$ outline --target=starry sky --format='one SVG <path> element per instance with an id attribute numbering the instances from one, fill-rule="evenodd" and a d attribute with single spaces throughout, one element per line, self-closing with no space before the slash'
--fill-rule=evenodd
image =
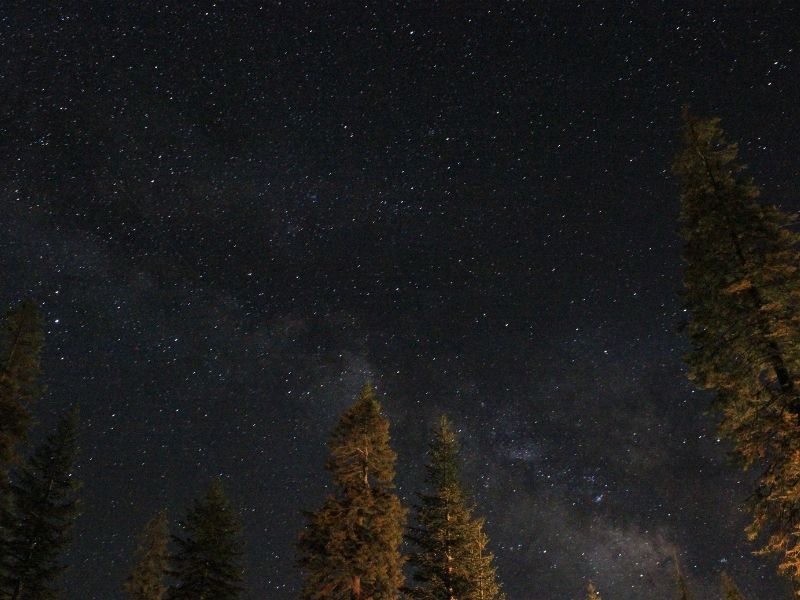
<path id="1" fill-rule="evenodd" d="M 318 507 L 325 492 L 326 437 L 367 378 L 375 382 L 392 425 L 400 494 L 408 503 L 420 485 L 427 429 L 442 411 L 449 414 L 461 434 L 465 480 L 485 518 L 501 580 L 511 600 L 579 598 L 590 577 L 608 600 L 672 597 L 675 551 L 698 597 L 713 597 L 721 569 L 728 569 L 751 598 L 790 598 L 769 559 L 751 557 L 741 504 L 751 489 L 751 479 L 727 464 L 727 445 L 716 438 L 707 394 L 693 390 L 685 376 L 677 186 L 670 173 L 683 103 L 701 115 L 718 115 L 771 203 L 798 210 L 796 140 L 800 137 L 797 8 L 792 2 L 382 2 L 39 2 L 12 0 L 0 8 L 0 307 L 31 296 L 42 305 L 47 331 L 43 363 L 47 392 L 38 405 L 37 440 L 75 400 L 81 405 L 83 509 L 69 554 L 68 599 L 115 599 L 129 570 L 136 532 L 162 506 L 177 520 L 214 474 L 221 474 L 247 531 L 247 581 L 254 599 L 292 599 L 300 588 L 293 544 L 302 523 L 301 510 Z"/>

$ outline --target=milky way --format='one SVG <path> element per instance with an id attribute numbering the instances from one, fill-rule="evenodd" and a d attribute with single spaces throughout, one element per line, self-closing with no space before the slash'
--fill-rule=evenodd
<path id="1" fill-rule="evenodd" d="M 67 598 L 118 599 L 139 528 L 163 505 L 176 520 L 214 474 L 221 474 L 246 528 L 249 585 L 255 598 L 293 598 L 300 587 L 292 545 L 302 524 L 301 510 L 318 507 L 325 492 L 325 437 L 366 379 L 375 381 L 391 423 L 401 496 L 410 503 L 420 484 L 427 428 L 441 411 L 450 414 L 462 438 L 466 485 L 474 494 L 509 598 L 577 599 L 591 577 L 608 600 L 672 597 L 675 552 L 698 595 L 715 593 L 720 570 L 727 569 L 751 597 L 790 597 L 768 560 L 751 557 L 742 506 L 752 482 L 726 462 L 727 445 L 716 438 L 707 395 L 691 390 L 683 364 L 680 243 L 676 234 L 678 190 L 670 174 L 681 105 L 719 116 L 769 200 L 794 211 L 799 116 L 796 11 L 792 3 L 703 3 L 703 8 L 682 9 L 673 3 L 589 4 L 498 2 L 352 5 L 348 3 L 107 3 L 9 2 L 0 11 L 1 32 L 0 306 L 31 296 L 41 303 L 48 324 L 44 369 L 48 391 L 38 406 L 37 439 L 74 400 L 81 403 L 83 510 L 68 557 Z"/>

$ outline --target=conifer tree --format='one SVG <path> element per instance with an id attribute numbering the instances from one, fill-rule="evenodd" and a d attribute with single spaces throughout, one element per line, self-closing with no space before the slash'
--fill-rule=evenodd
<path id="1" fill-rule="evenodd" d="M 457 439 L 448 419 L 444 415 L 433 429 L 429 449 L 429 463 L 426 467 L 427 494 L 420 494 L 420 502 L 415 508 L 416 525 L 407 536 L 419 550 L 410 556 L 409 562 L 414 568 L 413 578 L 418 585 L 408 590 L 409 596 L 422 600 L 495 600 L 503 598 L 496 577 L 492 554 L 487 551 L 488 538 L 483 530 L 483 520 L 472 516 L 473 508 L 467 501 L 461 482 Z"/>
<path id="2" fill-rule="evenodd" d="M 8 492 L 8 472 L 11 465 L 19 461 L 17 445 L 26 441 L 31 421 L 30 405 L 37 398 L 41 391 L 39 383 L 40 371 L 40 357 L 43 341 L 43 332 L 41 318 L 33 302 L 24 301 L 6 314 L 0 333 L 0 495 L 5 496 Z"/>
<path id="3" fill-rule="evenodd" d="M 152 519 L 147 523 L 140 537 L 138 546 L 136 550 L 136 563 L 131 574 L 123 585 L 123 589 L 130 600 L 164 600 L 167 590 L 165 579 L 168 568 L 168 524 L 166 511 L 162 510 Z"/>
<path id="4" fill-rule="evenodd" d="M 744 596 L 738 588 L 732 578 L 725 571 L 721 575 L 721 584 L 723 600 L 745 600 Z"/>
<path id="5" fill-rule="evenodd" d="M 34 304 L 25 300 L 7 313 L 0 325 L 0 581 L 4 576 L 4 570 L 7 566 L 13 517 L 12 510 L 12 493 L 9 476 L 11 468 L 20 463 L 20 446 L 26 441 L 31 423 L 30 406 L 40 393 L 40 356 L 43 338 L 41 318 Z"/>
<path id="6" fill-rule="evenodd" d="M 60 594 L 58 578 L 65 569 L 59 558 L 71 538 L 71 530 L 78 511 L 77 491 L 80 485 L 72 472 L 77 453 L 77 410 L 73 410 L 58 424 L 57 428 L 34 452 L 28 463 L 24 465 L 12 486 L 13 504 L 7 543 L 4 548 L 2 581 L 0 581 L 0 598 L 14 600 L 48 600 L 58 598 Z"/>
<path id="7" fill-rule="evenodd" d="M 603 600 L 599 592 L 593 583 L 593 582 L 589 581 L 587 588 L 587 600 Z"/>
<path id="8" fill-rule="evenodd" d="M 399 550 L 402 539 L 405 513 L 395 492 L 395 454 L 390 447 L 389 422 L 381 415 L 379 403 L 372 386 L 366 385 L 355 403 L 343 414 L 329 441 L 329 458 L 325 466 L 332 473 L 332 490 L 320 509 L 306 515 L 307 523 L 298 540 L 299 563 L 304 572 L 305 580 L 301 595 L 302 599 L 396 600 L 403 584 L 402 564 L 404 560 Z"/>
<path id="9" fill-rule="evenodd" d="M 184 520 L 179 525 L 182 533 L 172 538 L 179 549 L 171 558 L 171 574 L 178 582 L 169 589 L 167 597 L 171 600 L 235 600 L 243 596 L 243 568 L 241 564 L 244 549 L 241 527 L 219 478 L 214 478 L 204 497 L 195 501 Z"/>
<path id="10" fill-rule="evenodd" d="M 468 569 L 472 573 L 471 580 L 472 591 L 464 596 L 467 600 L 504 600 L 505 596 L 498 581 L 494 564 L 494 556 L 488 549 L 489 540 L 484 530 L 485 522 L 483 518 L 473 518 L 470 529 L 471 535 L 468 546 L 470 550 L 467 556 Z"/>
<path id="11" fill-rule="evenodd" d="M 731 441 L 744 469 L 756 465 L 763 470 L 752 503 L 753 520 L 747 531 L 750 537 L 767 536 L 762 552 L 778 554 L 780 571 L 800 582 L 800 400 L 797 376 L 800 371 L 800 259 L 797 249 L 800 237 L 787 227 L 795 220 L 775 207 L 757 202 L 759 190 L 752 180 L 742 176 L 736 146 L 726 141 L 717 119 L 699 120 L 684 112 L 683 144 L 672 166 L 681 183 L 681 232 L 684 242 L 686 304 L 691 316 L 687 326 L 692 348 L 686 359 L 694 384 L 717 393 L 714 406 L 721 416 L 720 433 Z"/>

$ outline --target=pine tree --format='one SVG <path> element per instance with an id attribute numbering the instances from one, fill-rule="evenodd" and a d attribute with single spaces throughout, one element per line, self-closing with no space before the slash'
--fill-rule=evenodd
<path id="1" fill-rule="evenodd" d="M 39 383 L 40 371 L 40 357 L 43 341 L 43 332 L 41 318 L 34 304 L 26 300 L 6 314 L 0 333 L 0 494 L 7 494 L 8 474 L 11 465 L 19 461 L 17 446 L 26 441 L 31 421 L 30 405 L 37 398 L 41 391 Z"/>
<path id="2" fill-rule="evenodd" d="M 593 582 L 589 581 L 587 588 L 587 600 L 603 600 L 599 592 L 595 586 L 594 586 Z"/>
<path id="3" fill-rule="evenodd" d="M 752 504 L 753 520 L 747 531 L 751 539 L 767 535 L 762 552 L 777 554 L 780 560 L 779 570 L 800 582 L 800 401 L 797 376 L 800 371 L 800 255 L 797 250 L 800 237 L 787 227 L 795 220 L 775 207 L 757 202 L 759 188 L 741 174 L 743 167 L 736 161 L 737 146 L 726 141 L 717 119 L 699 120 L 684 112 L 683 145 L 674 162 L 674 170 L 681 182 L 681 227 L 686 265 L 684 278 L 686 306 L 692 315 L 687 327 L 692 346 L 686 360 L 695 385 L 717 392 L 714 406 L 721 416 L 720 433 L 733 442 L 734 450 L 744 468 L 757 465 L 763 469 Z"/>
<path id="4" fill-rule="evenodd" d="M 723 600 L 745 600 L 744 596 L 738 588 L 732 578 L 724 571 L 721 575 L 721 584 Z"/>
<path id="5" fill-rule="evenodd" d="M 492 554 L 487 551 L 488 538 L 483 530 L 483 520 L 472 516 L 473 509 L 467 502 L 460 479 L 457 439 L 447 418 L 443 416 L 433 430 L 429 448 L 430 461 L 426 468 L 427 494 L 420 494 L 420 503 L 415 508 L 416 525 L 407 536 L 419 550 L 408 559 L 414 570 L 413 576 L 418 585 L 408 590 L 409 596 L 422 600 L 495 600 L 503 598 L 496 577 Z"/>
<path id="6" fill-rule="evenodd" d="M 71 538 L 71 530 L 78 511 L 77 491 L 80 485 L 72 473 L 77 454 L 77 410 L 73 410 L 58 425 L 57 429 L 37 448 L 12 485 L 13 503 L 8 542 L 5 548 L 3 576 L 0 585 L 0 598 L 15 600 L 46 600 L 58 598 L 60 594 L 58 578 L 65 569 L 59 558 Z"/>
<path id="7" fill-rule="evenodd" d="M 171 557 L 172 567 L 170 573 L 178 582 L 168 590 L 168 600 L 234 600 L 243 596 L 243 570 L 241 563 L 244 549 L 241 527 L 219 478 L 215 478 L 204 497 L 195 501 L 184 521 L 180 523 L 182 534 L 172 537 L 179 550 Z"/>
<path id="8" fill-rule="evenodd" d="M 501 592 L 501 587 L 497 580 L 496 569 L 494 565 L 494 555 L 488 551 L 488 537 L 484 531 L 484 518 L 475 518 L 470 527 L 471 537 L 468 545 L 469 551 L 467 558 L 468 569 L 471 574 L 470 583 L 471 590 L 463 597 L 467 600 L 505 600 L 505 594 Z"/>
<path id="9" fill-rule="evenodd" d="M 398 599 L 403 581 L 402 566 L 404 560 L 398 549 L 402 541 L 405 513 L 394 491 L 395 465 L 396 456 L 390 447 L 389 422 L 380 414 L 380 405 L 371 386 L 366 385 L 355 403 L 343 414 L 329 441 L 329 459 L 325 466 L 332 474 L 332 491 L 318 511 L 306 514 L 307 524 L 298 541 L 299 562 L 304 571 L 305 581 L 301 595 L 302 599 L 393 600 Z"/>
<path id="10" fill-rule="evenodd" d="M 148 522 L 140 537 L 136 553 L 137 561 L 131 574 L 123 585 L 123 589 L 130 600 L 162 600 L 166 595 L 167 589 L 165 578 L 168 568 L 168 524 L 166 511 L 162 510 L 152 519 Z"/>
<path id="11" fill-rule="evenodd" d="M 40 370 L 40 356 L 43 339 L 41 318 L 34 304 L 26 300 L 7 313 L 0 327 L 0 581 L 6 576 L 3 570 L 7 567 L 11 532 L 13 526 L 12 501 L 12 492 L 9 479 L 10 469 L 20 463 L 20 446 L 27 441 L 31 420 L 30 406 L 42 391 L 39 384 Z"/>

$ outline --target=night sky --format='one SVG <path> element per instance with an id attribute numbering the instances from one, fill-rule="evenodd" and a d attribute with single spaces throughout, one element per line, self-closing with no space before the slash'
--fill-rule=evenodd
<path id="1" fill-rule="evenodd" d="M 579 598 L 591 577 L 607 600 L 672 598 L 675 550 L 698 597 L 716 595 L 720 570 L 728 569 L 750 598 L 789 598 L 787 587 L 741 533 L 748 520 L 740 506 L 753 484 L 726 461 L 727 445 L 716 438 L 707 393 L 694 392 L 685 375 L 677 185 L 669 172 L 684 102 L 700 115 L 717 115 L 769 200 L 796 211 L 800 128 L 799 11 L 793 2 L 557 2 L 283 3 L 231 2 L 42 2 L 23 0 L 0 5 L 0 307 L 30 296 L 42 305 L 47 329 L 43 367 L 48 390 L 37 406 L 37 440 L 73 402 L 81 406 L 83 506 L 65 580 L 68 599 L 115 599 L 131 566 L 136 533 L 163 506 L 175 521 L 215 474 L 221 475 L 247 529 L 247 581 L 254 599 L 290 599 L 300 590 L 293 543 L 303 523 L 301 511 L 319 507 L 325 492 L 326 437 L 367 378 L 375 382 L 391 422 L 401 496 L 409 503 L 419 488 L 428 427 L 442 411 L 450 415 L 462 437 L 465 481 L 484 516 L 500 578 L 511 600 Z"/>

